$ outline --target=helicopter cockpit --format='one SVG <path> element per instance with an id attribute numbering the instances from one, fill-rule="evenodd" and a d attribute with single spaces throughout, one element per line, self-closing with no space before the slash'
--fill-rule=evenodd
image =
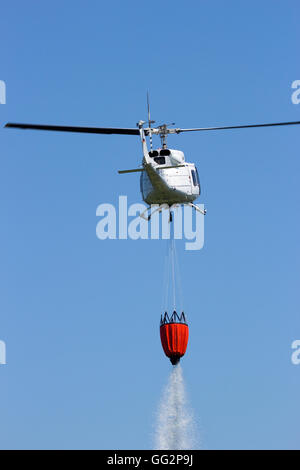
<path id="1" fill-rule="evenodd" d="M 166 163 L 166 156 L 170 156 L 171 154 L 170 150 L 168 149 L 163 149 L 159 150 L 159 149 L 157 150 L 152 150 L 149 152 L 149 156 L 158 164 L 161 165 L 165 165 Z"/>
<path id="2" fill-rule="evenodd" d="M 171 149 L 159 149 L 155 150 L 150 150 L 149 155 L 155 162 L 156 163 L 160 165 L 179 165 L 183 163 L 184 163 L 185 159 L 184 154 L 182 151 Z"/>

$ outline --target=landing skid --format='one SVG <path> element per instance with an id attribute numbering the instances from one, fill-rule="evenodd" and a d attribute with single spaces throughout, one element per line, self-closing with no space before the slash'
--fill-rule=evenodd
<path id="1" fill-rule="evenodd" d="M 179 204 L 175 204 L 171 206 L 167 204 L 162 204 L 154 210 L 152 212 L 152 207 L 148 206 L 140 215 L 144 220 L 149 221 L 154 213 L 159 212 L 160 212 L 165 209 L 170 211 L 169 212 L 169 222 L 170 224 L 173 220 L 173 215 L 171 211 L 172 208 L 179 206 Z M 202 214 L 205 215 L 207 211 L 201 209 L 196 205 L 192 203 L 187 203 L 187 205 L 193 208 Z"/>
<path id="2" fill-rule="evenodd" d="M 170 213 L 169 222 L 173 221 L 172 220 L 172 216 L 170 208 L 171 207 L 166 204 L 162 204 L 154 210 L 152 212 L 152 207 L 150 206 L 147 207 L 145 211 L 143 211 L 140 215 L 144 220 L 149 221 L 154 213 L 159 212 L 160 212 L 165 209 L 168 209 Z M 150 211 L 150 213 L 147 212 Z M 146 216 L 144 215 L 147 214 Z"/>
<path id="3" fill-rule="evenodd" d="M 204 215 L 206 215 L 207 212 L 205 208 L 204 210 L 201 209 L 196 205 L 192 203 L 188 203 L 187 205 L 193 208 L 199 212 Z"/>

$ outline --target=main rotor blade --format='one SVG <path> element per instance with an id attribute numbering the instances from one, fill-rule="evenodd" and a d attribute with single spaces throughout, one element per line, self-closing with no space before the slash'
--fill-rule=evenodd
<path id="1" fill-rule="evenodd" d="M 106 128 L 92 127 L 70 126 L 43 125 L 37 124 L 11 123 L 8 123 L 4 126 L 7 128 L 32 129 L 37 130 L 58 131 L 67 132 L 85 133 L 98 134 L 110 134 L 133 135 L 139 135 L 139 130 L 134 128 Z"/>
<path id="2" fill-rule="evenodd" d="M 300 121 L 293 121 L 291 122 L 267 123 L 263 124 L 256 124 L 244 125 L 232 126 L 210 127 L 201 128 L 187 129 L 175 129 L 176 133 L 195 131 L 199 131 L 220 130 L 236 129 L 247 128 L 266 127 L 277 126 L 296 125 L 300 125 Z"/>

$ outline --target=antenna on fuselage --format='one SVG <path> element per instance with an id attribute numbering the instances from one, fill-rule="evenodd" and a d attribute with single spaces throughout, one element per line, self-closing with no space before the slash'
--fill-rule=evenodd
<path id="1" fill-rule="evenodd" d="M 155 121 L 153 120 L 151 120 L 150 113 L 149 93 L 149 91 L 147 91 L 147 102 L 148 120 L 149 133 L 150 147 L 151 152 L 153 147 L 152 142 L 152 129 L 151 124 L 155 123 Z"/>

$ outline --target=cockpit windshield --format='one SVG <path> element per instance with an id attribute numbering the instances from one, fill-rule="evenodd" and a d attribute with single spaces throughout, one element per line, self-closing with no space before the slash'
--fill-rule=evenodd
<path id="1" fill-rule="evenodd" d="M 159 157 L 154 157 L 154 161 L 159 164 L 162 165 L 166 164 L 165 163 L 165 157 L 161 156 Z"/>

